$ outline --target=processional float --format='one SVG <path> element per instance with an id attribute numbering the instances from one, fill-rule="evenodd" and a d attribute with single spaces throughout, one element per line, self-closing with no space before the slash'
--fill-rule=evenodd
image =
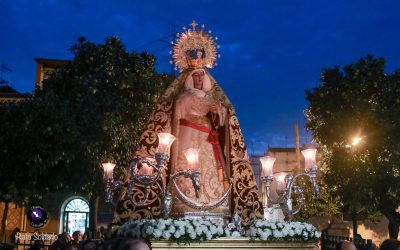
<path id="1" fill-rule="evenodd" d="M 202 166 L 199 157 L 203 152 L 198 148 L 189 148 L 179 153 L 173 145 L 181 143 L 176 132 L 182 123 L 175 120 L 176 97 L 183 93 L 187 80 L 195 70 L 215 67 L 218 56 L 217 51 L 217 37 L 211 37 L 211 31 L 205 31 L 204 25 L 197 29 L 198 24 L 194 21 L 189 29 L 184 28 L 184 32 L 178 34 L 171 53 L 173 58 L 172 63 L 181 71 L 181 75 L 174 81 L 166 91 L 157 105 L 155 110 L 141 137 L 140 144 L 133 161 L 127 169 L 124 179 L 113 179 L 114 162 L 103 163 L 106 198 L 106 202 L 112 202 L 116 205 L 116 216 L 121 222 L 138 219 L 164 217 L 170 217 L 175 203 L 181 203 L 190 208 L 191 213 L 183 214 L 183 216 L 192 215 L 203 217 L 216 217 L 211 212 L 223 206 L 229 206 L 229 214 L 221 214 L 220 219 L 228 220 L 236 214 L 240 216 L 241 222 L 245 224 L 252 220 L 262 218 L 273 220 L 286 218 L 290 219 L 300 210 L 304 203 L 304 189 L 295 182 L 303 177 L 309 179 L 316 195 L 320 192 L 317 180 L 316 149 L 307 149 L 302 151 L 305 161 L 305 171 L 294 175 L 286 175 L 274 176 L 272 168 L 276 158 L 266 156 L 261 158 L 263 191 L 262 195 L 258 192 L 241 130 L 234 110 L 228 99 L 208 71 L 204 71 L 212 86 L 208 92 L 226 112 L 224 124 L 210 129 L 207 139 L 212 145 L 214 153 L 222 163 L 220 177 L 225 186 L 224 191 L 210 203 L 197 200 L 204 189 L 202 185 Z M 177 169 L 176 164 L 177 154 L 185 155 L 187 167 L 183 169 Z M 271 185 L 275 181 L 277 185 L 275 199 L 271 197 Z M 182 191 L 180 184 L 190 185 L 190 190 Z M 117 202 L 113 202 L 116 191 L 121 192 Z M 222 140 L 211 140 L 211 136 L 222 136 Z M 283 211 L 284 216 L 276 216 L 276 210 Z M 191 192 L 194 196 L 188 197 Z"/>

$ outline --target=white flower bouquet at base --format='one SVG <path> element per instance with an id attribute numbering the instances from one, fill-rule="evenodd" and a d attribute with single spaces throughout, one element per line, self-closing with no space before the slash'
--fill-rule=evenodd
<path id="1" fill-rule="evenodd" d="M 135 221 L 126 223 L 119 228 L 118 235 L 124 237 L 139 237 L 160 240 L 166 240 L 175 241 L 179 243 L 186 243 L 209 240 L 219 237 L 225 236 L 224 227 L 223 222 L 206 219 L 195 219 L 184 218 L 180 219 L 156 219 Z"/>
<path id="2" fill-rule="evenodd" d="M 167 240 L 187 244 L 193 242 L 205 241 L 214 239 L 218 237 L 228 237 L 237 235 L 231 235 L 234 230 L 228 226 L 224 226 L 223 222 L 207 219 L 199 219 L 184 218 L 180 219 L 157 219 L 133 221 L 124 224 L 118 230 L 118 235 L 121 237 L 146 238 L 154 240 Z M 250 237 L 251 241 L 257 239 L 278 242 L 302 242 L 307 243 L 316 242 L 320 237 L 321 233 L 311 224 L 299 222 L 272 222 L 264 220 L 255 220 L 245 231 L 244 237 Z"/>
<path id="3" fill-rule="evenodd" d="M 273 241 L 298 242 L 316 242 L 320 238 L 321 234 L 313 225 L 307 223 L 297 222 L 272 222 L 265 220 L 255 220 L 251 225 L 248 231 L 249 236 L 253 238 L 258 238 L 262 240 Z"/>

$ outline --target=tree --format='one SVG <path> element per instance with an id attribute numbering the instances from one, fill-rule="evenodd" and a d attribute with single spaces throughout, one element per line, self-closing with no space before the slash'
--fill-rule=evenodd
<path id="1" fill-rule="evenodd" d="M 328 188 L 326 184 L 323 179 L 318 179 L 318 184 L 320 187 L 320 192 L 318 196 L 316 196 L 312 187 L 309 180 L 304 180 L 299 181 L 298 185 L 303 188 L 304 192 L 304 204 L 301 210 L 295 216 L 295 221 L 307 221 L 313 217 L 336 216 L 340 214 L 339 205 L 339 200 L 330 193 Z M 321 169 L 321 166 L 318 167 Z"/>
<path id="2" fill-rule="evenodd" d="M 2 104 L 0 111 L 0 129 L 1 133 L 0 142 L 0 158 L 2 159 L 0 163 L 0 202 L 5 202 L 5 207 L 2 220 L 1 233 L 1 237 L 4 238 L 5 226 L 5 222 L 7 215 L 9 203 L 13 202 L 18 205 L 28 205 L 34 203 L 43 198 L 43 194 L 48 193 L 51 187 L 54 191 L 59 180 L 58 175 L 49 176 L 49 171 L 53 166 L 62 167 L 62 164 L 69 160 L 73 159 L 73 152 L 65 150 L 66 145 L 71 144 L 74 138 L 71 134 L 67 132 L 68 123 L 61 120 L 63 113 L 58 111 L 61 110 L 56 102 L 51 105 L 45 105 L 41 102 L 31 100 L 27 100 L 11 104 Z M 60 124 L 50 126 L 49 124 L 54 123 L 54 119 L 60 121 Z M 47 116 L 51 113 L 55 114 L 52 116 Z"/>
<path id="3" fill-rule="evenodd" d="M 51 77 L 43 82 L 43 89 L 36 91 L 32 99 L 15 105 L 11 108 L 3 109 L 8 114 L 1 129 L 1 134 L 7 134 L 7 131 L 19 131 L 11 134 L 12 140 L 4 137 L 1 145 L 3 156 L 7 158 L 7 162 L 2 162 L 1 169 L 7 169 L 7 166 L 17 166 L 20 174 L 9 180 L 16 185 L 24 185 L 23 180 L 30 180 L 32 193 L 24 193 L 19 189 L 15 192 L 8 191 L 4 192 L 14 203 L 21 204 L 31 203 L 42 197 L 34 197 L 41 191 L 55 192 L 62 191 L 78 192 L 89 197 L 92 212 L 100 193 L 104 192 L 100 162 L 113 161 L 119 166 L 126 167 L 131 160 L 142 129 L 145 124 L 156 101 L 170 79 L 165 75 L 157 74 L 155 70 L 155 58 L 146 53 L 127 52 L 124 46 L 117 37 L 106 38 L 104 45 L 91 43 L 82 38 L 71 49 L 75 57 L 68 66 L 55 72 Z M 11 170 L 4 175 L 1 170 L 0 183 L 8 177 L 15 175 L 17 171 Z M 21 199 L 15 197 L 25 197 L 24 203 Z M 27 177 L 20 180 L 20 175 Z M 92 216 L 91 222 L 96 222 Z M 92 223 L 91 229 L 96 228 Z"/>
<path id="4" fill-rule="evenodd" d="M 363 213 L 371 216 L 380 211 L 389 221 L 389 234 L 391 238 L 397 238 L 400 224 L 400 215 L 396 210 L 400 204 L 400 150 L 398 139 L 400 135 L 400 70 L 395 71 L 391 75 L 384 72 L 385 59 L 368 56 L 355 63 L 345 66 L 342 71 L 338 66 L 323 71 L 321 79 L 321 85 L 311 90 L 307 90 L 306 94 L 309 105 L 305 112 L 308 120 L 306 127 L 312 131 L 315 140 L 325 152 L 324 162 L 327 166 L 324 179 L 333 195 L 337 195 L 342 203 L 342 212 L 353 214 L 353 219 L 358 214 Z M 358 139 L 353 141 L 353 137 Z"/>

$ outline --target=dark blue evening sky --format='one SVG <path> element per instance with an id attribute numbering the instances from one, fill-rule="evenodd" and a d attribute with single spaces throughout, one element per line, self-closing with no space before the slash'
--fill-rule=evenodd
<path id="1" fill-rule="evenodd" d="M 369 0 L 353 1 L 294 0 L 258 1 L 246 0 L 216 1 L 206 0 L 188 1 L 144 1 L 44 0 L 0 0 L 0 62 L 6 63 L 14 70 L 3 76 L 19 92 L 31 92 L 34 84 L 35 72 L 34 57 L 58 59 L 72 59 L 68 48 L 82 35 L 90 41 L 100 43 L 108 36 L 118 35 L 129 50 L 148 51 L 158 57 L 158 71 L 170 72 L 169 57 L 170 46 L 165 41 L 171 41 L 174 27 L 179 31 L 194 19 L 213 31 L 219 38 L 221 59 L 217 68 L 210 70 L 235 106 L 250 152 L 263 152 L 267 146 L 292 146 L 294 142 L 293 124 L 298 121 L 301 131 L 301 143 L 309 143 L 312 137 L 302 129 L 305 122 L 303 111 L 307 104 L 303 90 L 317 86 L 322 68 L 351 63 L 369 53 L 386 59 L 388 72 L 400 67 L 400 1 Z"/>

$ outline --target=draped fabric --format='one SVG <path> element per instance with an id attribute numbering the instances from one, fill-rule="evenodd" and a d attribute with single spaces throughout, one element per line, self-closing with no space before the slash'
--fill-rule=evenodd
<path id="1" fill-rule="evenodd" d="M 211 88 L 210 93 L 214 99 L 222 105 L 226 113 L 220 117 L 226 116 L 222 122 L 224 126 L 218 128 L 220 151 L 223 155 L 225 177 L 232 180 L 232 190 L 230 202 L 214 212 L 233 214 L 238 212 L 244 225 L 248 224 L 250 220 L 263 217 L 262 205 L 259 199 L 256 183 L 250 163 L 243 136 L 235 111 L 229 100 L 209 72 L 205 71 L 211 82 Z M 158 145 L 157 133 L 164 132 L 172 133 L 176 136 L 180 134 L 180 129 L 185 127 L 179 125 L 179 117 L 176 108 L 177 101 L 185 91 L 185 82 L 192 70 L 186 70 L 169 86 L 157 104 L 153 113 L 141 136 L 139 146 L 135 153 L 136 156 L 147 157 L 154 156 Z M 162 200 L 160 187 L 160 183 L 152 185 L 146 204 L 142 204 L 144 199 L 144 191 L 142 187 L 135 185 L 133 198 L 127 199 L 124 195 L 127 190 L 121 193 L 114 217 L 114 223 L 122 223 L 126 221 L 144 218 L 155 218 L 160 216 Z M 203 184 L 207 182 L 206 189 L 208 196 L 198 197 L 203 202 L 208 202 L 219 196 L 225 190 L 221 187 L 211 190 L 218 184 L 218 176 L 215 171 L 216 159 L 213 154 L 209 154 L 202 160 L 203 166 L 201 180 Z M 168 182 L 169 174 L 179 169 L 179 160 L 178 153 L 180 141 L 176 139 L 171 149 L 170 161 L 164 175 L 163 182 Z M 197 131 L 199 140 L 206 140 L 209 135 L 203 132 Z M 200 151 L 209 152 L 212 148 L 212 144 L 200 146 Z M 191 198 L 194 194 L 187 188 L 182 188 Z M 179 212 L 179 201 L 174 209 Z M 178 186 L 182 185 L 182 181 L 177 181 Z M 188 209 L 181 206 L 183 210 Z"/>

